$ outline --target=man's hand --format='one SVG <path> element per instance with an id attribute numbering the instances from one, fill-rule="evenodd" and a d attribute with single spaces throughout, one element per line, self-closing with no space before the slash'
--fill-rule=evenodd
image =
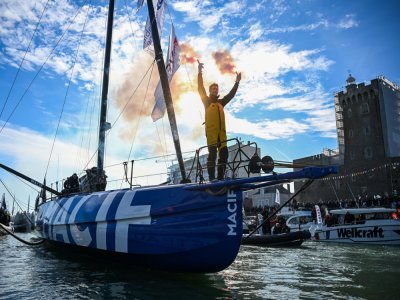
<path id="1" fill-rule="evenodd" d="M 202 69 L 204 68 L 204 63 L 201 63 L 197 58 L 198 66 L 198 72 L 201 73 L 202 73 Z"/>
<path id="2" fill-rule="evenodd" d="M 241 78 L 241 71 L 240 73 L 236 72 L 236 76 L 237 74 L 235 82 L 240 82 Z"/>

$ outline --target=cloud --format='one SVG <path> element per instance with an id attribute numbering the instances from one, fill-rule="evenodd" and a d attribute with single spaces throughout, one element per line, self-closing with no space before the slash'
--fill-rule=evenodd
<path id="1" fill-rule="evenodd" d="M 322 136 L 333 137 L 335 133 L 332 97 L 326 93 L 320 83 L 321 73 L 327 71 L 334 62 L 324 55 L 323 49 L 298 49 L 291 45 L 267 39 L 265 34 L 313 30 L 334 25 L 324 20 L 310 24 L 281 28 L 266 29 L 259 20 L 250 25 L 228 21 L 238 20 L 251 9 L 270 2 L 258 2 L 253 8 L 245 1 L 220 2 L 193 0 L 192 1 L 172 1 L 173 8 L 185 16 L 185 21 L 197 22 L 202 35 L 188 34 L 180 39 L 185 59 L 171 83 L 183 151 L 193 150 L 205 144 L 204 127 L 204 108 L 198 95 L 196 82 L 197 68 L 195 58 L 201 57 L 201 61 L 205 63 L 204 78 L 206 87 L 211 81 L 220 83 L 221 95 L 229 91 L 234 82 L 235 76 L 225 72 L 212 56 L 219 51 L 223 58 L 230 57 L 224 64 L 230 68 L 234 66 L 242 73 L 242 81 L 236 96 L 226 109 L 228 131 L 230 135 L 243 134 L 266 140 L 279 139 L 292 139 L 295 135 L 307 132 L 316 132 Z M 112 62 L 110 74 L 110 85 L 108 119 L 112 124 L 123 110 L 122 117 L 107 137 L 107 143 L 112 147 L 107 154 L 114 161 L 126 160 L 132 146 L 131 157 L 137 158 L 154 154 L 164 154 L 174 152 L 167 116 L 154 124 L 149 116 L 154 103 L 154 90 L 158 80 L 156 64 L 151 79 L 147 76 L 132 99 L 129 99 L 152 62 L 152 58 L 141 51 L 143 22 L 132 14 L 130 23 L 126 13 L 116 15 L 113 35 Z M 104 36 L 106 25 L 106 6 L 85 6 L 45 66 L 45 76 L 61 75 L 67 78 L 73 64 L 73 58 L 88 9 L 90 13 L 83 35 L 74 71 L 73 81 L 80 84 L 82 93 L 96 90 L 101 76 Z M 0 14 L 2 22 L 0 37 L 5 54 L 0 57 L 0 64 L 18 66 L 24 54 L 23 44 L 27 46 L 43 6 L 32 1 L 23 1 L 14 6 L 0 2 Z M 45 22 L 40 28 L 22 68 L 36 71 L 45 60 L 78 8 L 76 4 L 60 0 L 55 3 L 50 2 Z M 64 156 L 69 161 L 73 162 L 79 149 L 76 130 L 80 113 L 72 115 L 74 121 L 63 123 L 64 134 L 51 163 L 53 169 L 58 153 L 73 152 L 74 156 Z M 282 1 L 273 1 L 270 15 L 265 15 L 276 21 L 290 8 Z M 337 27 L 345 29 L 355 26 L 355 16 L 349 15 L 346 23 L 339 23 Z M 259 112 L 268 111 L 268 118 L 252 120 L 247 116 L 255 111 Z M 16 153 L 20 167 L 26 166 L 29 152 Z M 9 142 L 4 151 L 11 151 L 12 142 L 22 148 L 24 136 Z M 48 146 L 48 138 L 36 132 L 26 132 Z M 93 152 L 92 150 L 79 154 L 81 158 L 80 168 Z M 284 117 L 274 117 L 272 113 L 284 111 Z M 217 28 L 221 31 L 228 30 L 214 35 L 208 34 Z M 66 167 L 63 172 L 67 175 L 74 169 Z M 48 149 L 42 148 L 40 154 L 48 154 Z M 43 156 L 40 160 L 41 166 L 47 162 Z M 149 173 L 150 168 L 143 167 L 144 173 Z M 81 103 L 75 103 L 78 110 Z M 146 95 L 148 81 L 149 87 Z"/>
<path id="2" fill-rule="evenodd" d="M 264 29 L 260 22 L 259 21 L 251 25 L 249 29 L 248 28 L 249 41 L 254 41 L 260 38 L 264 33 Z"/>
<path id="3" fill-rule="evenodd" d="M 80 80 L 88 82 L 97 81 L 98 70 L 102 65 L 102 51 L 106 25 L 107 8 L 100 6 L 84 6 L 79 10 L 77 6 L 67 1 L 60 0 L 56 2 L 50 2 L 47 7 L 29 50 L 26 55 L 22 68 L 31 71 L 38 71 L 43 64 L 44 69 L 66 77 L 70 75 L 73 64 L 75 64 L 74 68 L 73 81 Z M 33 34 L 37 22 L 43 10 L 43 6 L 33 1 L 23 1 L 10 5 L 5 2 L 0 2 L 0 17 L 2 24 L 0 38 L 7 56 L 0 56 L 0 64 L 12 64 L 15 68 L 22 62 L 26 49 Z M 136 21 L 130 22 L 127 15 L 116 15 L 114 22 L 113 41 L 124 41 L 124 43 L 115 43 L 112 48 L 113 68 L 123 72 L 129 68 L 132 55 L 136 49 L 131 47 L 143 36 L 138 29 L 140 24 Z M 76 61 L 72 58 L 76 56 Z"/>
<path id="4" fill-rule="evenodd" d="M 340 20 L 340 21 L 337 25 L 338 28 L 343 29 L 349 29 L 354 27 L 358 27 L 359 23 L 356 19 L 355 15 L 353 14 L 346 14 L 344 18 Z"/>
<path id="5" fill-rule="evenodd" d="M 267 140 L 284 139 L 291 139 L 294 135 L 303 133 L 310 129 L 309 125 L 302 123 L 290 118 L 281 119 L 277 120 L 269 120 L 267 119 L 256 123 L 242 118 L 238 118 L 228 112 L 226 113 L 227 127 L 228 133 L 233 134 L 241 134 L 250 135 L 259 138 Z"/>
<path id="6" fill-rule="evenodd" d="M 285 1 L 283 0 L 273 0 L 272 2 L 271 0 L 272 8 L 272 13 L 271 11 L 269 18 L 273 21 L 271 22 L 275 22 L 288 10 L 289 6 L 285 4 Z"/>
<path id="7" fill-rule="evenodd" d="M 312 31 L 318 28 L 325 28 L 329 27 L 329 22 L 326 20 L 321 20 L 321 21 L 314 23 L 310 24 L 306 24 L 295 26 L 289 26 L 278 28 L 280 27 L 264 30 L 265 35 L 266 34 L 279 33 L 285 33 L 299 31 Z"/>
<path id="8" fill-rule="evenodd" d="M 221 6 L 216 6 L 212 1 L 194 0 L 189 1 L 175 1 L 171 4 L 175 10 L 185 14 L 186 16 L 183 22 L 198 22 L 200 26 L 205 33 L 212 31 L 225 19 L 234 17 L 242 14 L 245 7 L 244 1 L 231 1 L 227 2 Z"/>
<path id="9" fill-rule="evenodd" d="M 16 126 L 9 124 L 3 131 L 1 136 L 0 161 L 4 164 L 42 183 L 48 161 L 53 138 L 33 130 L 24 127 Z M 96 156 L 88 163 L 89 159 L 94 152 L 91 149 L 88 156 L 86 152 L 87 150 L 76 144 L 74 136 L 68 139 L 64 138 L 57 139 L 53 152 L 46 178 L 47 185 L 56 189 L 55 181 L 59 181 L 59 191 L 62 187 L 62 180 L 76 172 L 79 176 L 83 174 L 83 168 L 90 168 L 96 164 Z M 108 189 L 121 188 L 121 181 L 124 177 L 123 167 L 121 162 L 126 160 L 126 151 L 122 156 L 119 152 L 119 149 L 126 147 L 126 143 L 109 134 L 107 143 L 109 146 L 106 153 L 105 165 L 108 178 Z M 135 161 L 133 171 L 134 177 L 142 176 L 134 179 L 134 184 L 157 184 L 165 181 L 167 177 L 166 170 L 160 170 L 160 163 L 156 163 L 156 159 L 151 160 Z M 16 194 L 16 198 L 26 207 L 29 194 L 32 202 L 36 198 L 37 192 L 41 189 L 33 185 L 33 189 L 28 187 L 14 176 L 0 169 L 0 175 L 12 192 Z M 126 187 L 127 183 L 124 182 L 122 187 Z M 162 162 L 161 167 L 166 166 Z"/>

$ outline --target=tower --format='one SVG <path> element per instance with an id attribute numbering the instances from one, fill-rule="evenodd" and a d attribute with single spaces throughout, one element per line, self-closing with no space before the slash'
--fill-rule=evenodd
<path id="1" fill-rule="evenodd" d="M 334 96 L 339 151 L 339 155 L 343 162 L 340 172 L 344 177 L 338 188 L 345 194 L 346 187 L 352 195 L 371 195 L 394 192 L 398 186 L 398 176 L 394 176 L 393 162 L 399 162 L 400 154 L 400 88 L 382 76 L 373 79 L 369 86 L 362 83 L 356 84 L 356 79 L 349 74 L 345 90 L 338 93 Z"/>

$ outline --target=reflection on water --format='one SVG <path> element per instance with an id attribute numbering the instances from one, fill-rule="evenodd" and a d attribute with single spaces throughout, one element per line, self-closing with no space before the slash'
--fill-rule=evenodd
<path id="1" fill-rule="evenodd" d="M 58 250 L 48 245 L 33 247 L 22 244 L 8 236 L 0 237 L 0 299 L 155 299 L 274 299 L 278 298 L 303 299 L 346 299 L 397 298 L 397 282 L 400 274 L 400 270 L 397 265 L 400 261 L 400 249 L 396 247 L 337 245 L 308 242 L 299 248 L 269 248 L 250 246 L 243 246 L 235 262 L 225 271 L 214 274 L 179 274 L 141 269 L 132 269 L 109 262 L 100 262 L 68 252 Z M 20 234 L 26 239 L 30 238 L 31 234 Z"/>

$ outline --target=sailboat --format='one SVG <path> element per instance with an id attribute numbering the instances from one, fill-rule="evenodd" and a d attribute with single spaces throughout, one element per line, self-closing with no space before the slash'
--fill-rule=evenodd
<path id="1" fill-rule="evenodd" d="M 264 176 L 225 180 L 207 183 L 189 183 L 185 181 L 179 184 L 138 187 L 106 191 L 106 177 L 103 169 L 105 132 L 110 127 L 106 120 L 106 114 L 110 59 L 114 5 L 114 1 L 110 0 L 109 6 L 101 108 L 99 132 L 99 143 L 97 167 L 88 170 L 84 178 L 71 179 L 72 194 L 63 194 L 16 171 L 1 164 L 1 167 L 37 185 L 57 196 L 38 203 L 35 230 L 43 238 L 63 248 L 71 247 L 83 252 L 89 252 L 121 260 L 127 265 L 136 265 L 170 271 L 199 272 L 218 272 L 228 267 L 235 259 L 238 253 L 242 238 L 242 195 L 243 191 L 296 179 L 311 178 L 320 178 L 336 172 L 334 167 L 318 168 L 306 168 L 300 171 Z M 187 178 L 185 171 L 166 70 L 156 23 L 153 2 L 149 0 L 148 5 L 149 16 L 152 26 L 152 35 L 155 53 L 177 157 L 182 177 Z"/>

